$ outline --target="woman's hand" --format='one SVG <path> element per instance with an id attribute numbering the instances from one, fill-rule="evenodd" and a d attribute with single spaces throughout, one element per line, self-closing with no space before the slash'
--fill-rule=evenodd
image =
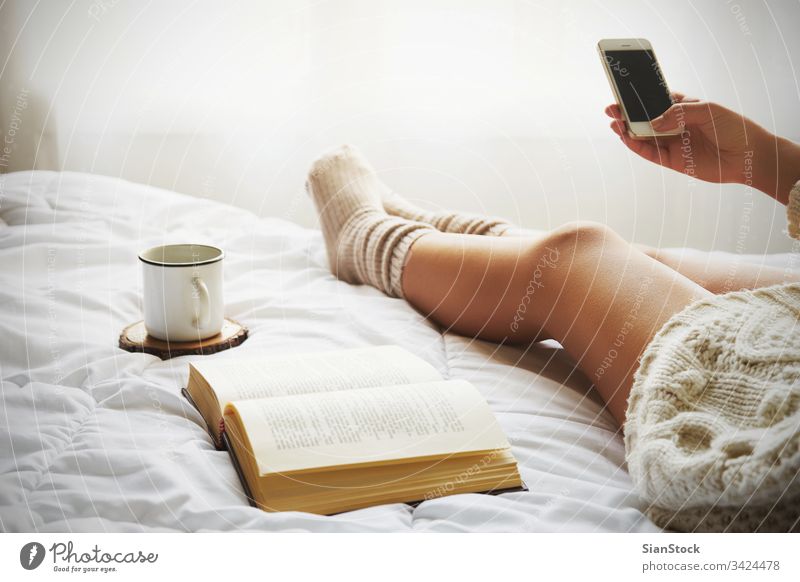
<path id="1" fill-rule="evenodd" d="M 680 135 L 635 139 L 629 135 L 618 104 L 606 107 L 606 114 L 613 118 L 611 128 L 633 152 L 652 162 L 709 182 L 724 183 L 732 182 L 751 185 L 786 204 L 789 191 L 800 176 L 800 147 L 774 135 L 751 120 L 718 104 L 688 98 L 674 92 L 673 98 L 675 102 L 665 113 L 651 122 L 656 131 L 680 130 Z"/>

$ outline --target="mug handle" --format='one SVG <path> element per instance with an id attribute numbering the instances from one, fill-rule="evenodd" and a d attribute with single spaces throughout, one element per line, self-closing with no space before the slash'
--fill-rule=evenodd
<path id="1" fill-rule="evenodd" d="M 194 291 L 193 295 L 199 299 L 199 309 L 195 314 L 192 322 L 193 326 L 199 329 L 205 328 L 210 323 L 210 301 L 208 288 L 203 280 L 199 277 L 193 277 L 191 281 Z"/>

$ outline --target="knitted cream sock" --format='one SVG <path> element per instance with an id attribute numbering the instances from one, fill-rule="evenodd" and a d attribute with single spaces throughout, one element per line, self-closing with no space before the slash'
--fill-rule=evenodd
<path id="1" fill-rule="evenodd" d="M 511 224 L 501 219 L 445 210 L 429 211 L 417 206 L 400 195 L 384 187 L 383 194 L 383 207 L 390 214 L 417 221 L 428 223 L 440 231 L 450 233 L 501 236 L 507 233 L 512 228 Z"/>
<path id="2" fill-rule="evenodd" d="M 371 166 L 355 148 L 344 145 L 324 155 L 313 163 L 306 184 L 307 190 L 315 202 L 327 250 L 332 273 L 342 280 L 352 283 L 372 285 L 390 296 L 402 297 L 401 275 L 407 255 L 413 243 L 421 236 L 436 231 L 429 225 L 389 215 L 382 208 L 381 197 L 387 187 L 377 179 Z"/>

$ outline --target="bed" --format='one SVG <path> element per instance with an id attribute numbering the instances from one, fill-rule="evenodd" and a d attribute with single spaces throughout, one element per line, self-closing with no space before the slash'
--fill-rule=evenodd
<path id="1" fill-rule="evenodd" d="M 223 531 L 228 530 L 349 532 L 406 531 L 547 531 L 659 531 L 644 515 L 625 468 L 622 436 L 590 385 L 556 343 L 546 341 L 527 348 L 504 347 L 443 332 L 400 300 L 389 298 L 372 288 L 351 286 L 330 276 L 320 232 L 215 202 L 101 176 L 38 171 L 0 175 L 0 379 L 3 399 L 0 420 L 0 526 L 5 531 Z M 483 393 L 509 438 L 529 491 L 499 495 L 460 495 L 426 501 L 415 508 L 400 503 L 327 517 L 293 512 L 269 514 L 250 507 L 226 453 L 215 450 L 198 413 L 181 396 L 191 360 L 203 357 L 226 358 L 286 352 L 305 352 L 396 343 L 427 360 L 446 377 L 469 380 Z M 152 245 L 185 241 L 211 243 L 225 248 L 226 314 L 250 327 L 250 339 L 235 349 L 208 356 L 186 356 L 163 361 L 152 355 L 125 352 L 116 346 L 120 329 L 141 317 L 139 250 Z M 792 256 L 771 259 L 787 265 Z"/>

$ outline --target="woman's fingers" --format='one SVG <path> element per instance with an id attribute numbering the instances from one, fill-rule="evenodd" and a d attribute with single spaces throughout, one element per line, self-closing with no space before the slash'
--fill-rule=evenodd
<path id="1" fill-rule="evenodd" d="M 688 97 L 682 93 L 678 92 L 672 92 L 670 95 L 674 103 L 680 103 L 684 104 L 693 103 L 698 103 L 699 99 L 692 97 Z M 614 119 L 623 119 L 622 111 L 618 104 L 615 103 L 607 106 L 604 111 L 606 115 Z"/>
<path id="2" fill-rule="evenodd" d="M 678 92 L 673 92 L 669 94 L 675 104 L 681 104 L 700 103 L 699 99 L 692 97 L 688 97 L 682 93 Z M 607 106 L 604 111 L 606 115 L 614 119 L 623 119 L 623 115 L 620 106 L 615 103 Z"/>
<path id="3" fill-rule="evenodd" d="M 611 104 L 605 108 L 605 114 L 612 118 L 610 125 L 612 130 L 631 151 L 652 163 L 671 168 L 670 154 L 665 139 L 635 139 L 628 132 L 619 104 Z M 713 114 L 711 104 L 688 97 L 678 92 L 674 92 L 670 94 L 674 104 L 666 112 L 650 122 L 656 130 L 665 130 L 677 127 L 680 122 L 691 124 L 701 123 L 711 118 Z"/>

